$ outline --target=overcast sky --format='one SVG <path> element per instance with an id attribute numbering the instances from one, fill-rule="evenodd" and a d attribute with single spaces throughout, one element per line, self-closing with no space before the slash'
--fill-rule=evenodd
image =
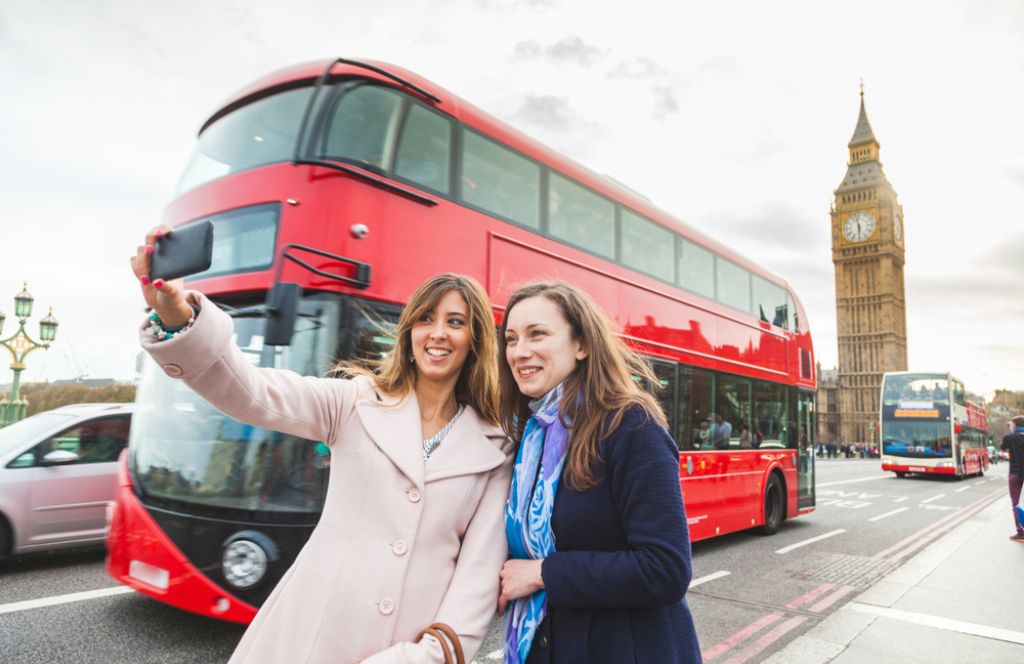
<path id="1" fill-rule="evenodd" d="M 846 170 L 847 143 L 857 123 L 859 82 L 863 77 L 868 115 L 881 147 L 881 160 L 905 210 L 909 356 L 911 370 L 953 370 L 977 393 L 1024 384 L 1024 2 L 979 0 L 927 2 L 596 2 L 592 0 L 258 1 L 1 0 L 0 5 L 0 194 L 0 309 L 9 317 L 0 337 L 12 334 L 13 297 L 25 280 L 37 301 L 30 333 L 51 305 L 61 325 L 53 348 L 30 355 L 23 381 L 51 380 L 82 375 L 131 379 L 138 347 L 135 332 L 142 304 L 126 260 L 172 196 L 201 124 L 231 93 L 271 71 L 300 62 L 337 56 L 376 58 L 407 67 L 581 162 L 638 190 L 660 206 L 788 279 L 807 308 L 818 358 L 826 368 L 837 360 L 829 206 Z M 0 383 L 10 382 L 6 354 L 0 358 Z"/>

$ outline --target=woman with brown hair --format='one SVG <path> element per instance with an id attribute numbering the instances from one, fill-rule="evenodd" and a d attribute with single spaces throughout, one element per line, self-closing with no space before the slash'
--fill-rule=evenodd
<path id="1" fill-rule="evenodd" d="M 585 293 L 568 283 L 555 281 L 528 285 L 515 292 L 508 303 L 500 333 L 505 342 L 506 363 L 501 364 L 501 422 L 507 434 L 520 442 L 506 513 L 506 530 L 512 559 L 502 567 L 499 611 L 511 603 L 505 658 L 508 664 L 690 663 L 702 660 L 694 625 L 684 598 L 691 576 L 690 543 L 679 481 L 678 449 L 666 430 L 666 419 L 656 400 L 636 384 L 634 376 L 658 384 L 647 362 L 616 339 L 605 316 Z"/>
<path id="2" fill-rule="evenodd" d="M 427 280 L 409 298 L 397 324 L 394 349 L 374 372 L 341 367 L 352 379 L 304 377 L 289 371 L 252 367 L 232 340 L 232 320 L 199 292 L 184 292 L 174 283 L 148 282 L 149 260 L 158 232 L 153 232 L 131 262 L 152 315 L 141 330 L 141 343 L 168 375 L 180 379 L 225 414 L 247 423 L 331 445 L 331 475 L 322 517 L 304 548 L 261 608 L 230 660 L 232 664 L 326 663 L 443 663 L 443 633 L 417 640 L 419 632 L 437 621 L 451 626 L 471 660 L 485 635 L 499 591 L 498 574 L 507 554 L 501 517 L 511 474 L 511 443 L 497 425 L 497 344 L 490 301 L 478 282 L 468 277 L 445 273 Z"/>

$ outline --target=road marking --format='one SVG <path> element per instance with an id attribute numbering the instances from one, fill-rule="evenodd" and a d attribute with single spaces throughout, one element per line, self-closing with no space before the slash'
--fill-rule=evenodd
<path id="1" fill-rule="evenodd" d="M 892 477 L 887 475 L 880 475 L 865 478 L 861 478 L 849 480 L 836 481 L 827 483 L 817 483 L 815 487 L 823 487 L 854 483 L 887 479 L 892 479 Z"/>
<path id="2" fill-rule="evenodd" d="M 873 555 L 872 558 L 877 560 L 899 551 L 897 555 L 893 556 L 894 560 L 904 557 L 947 530 L 960 521 L 964 520 L 985 507 L 1004 492 L 1000 490 L 979 499 L 958 511 L 943 517 L 932 524 L 916 532 L 890 547 Z M 902 551 L 899 550 L 906 546 Z"/>
<path id="3" fill-rule="evenodd" d="M 787 546 L 775 551 L 776 554 L 784 554 L 795 549 L 844 533 L 846 529 L 839 529 Z"/>
<path id="4" fill-rule="evenodd" d="M 720 571 L 692 580 L 689 585 L 689 589 L 690 589 L 710 581 L 730 575 L 730 572 L 726 571 Z"/>
<path id="5" fill-rule="evenodd" d="M 956 620 L 915 612 L 906 611 L 851 602 L 847 606 L 852 609 L 860 612 L 944 630 L 957 632 L 1024 645 L 1024 632 L 1010 630 Z"/>
<path id="6" fill-rule="evenodd" d="M 809 610 L 815 612 L 820 612 L 834 604 L 837 601 L 855 590 L 855 588 L 850 586 L 841 586 L 840 588 L 813 606 L 809 607 Z"/>
<path id="7" fill-rule="evenodd" d="M 897 503 L 902 502 L 908 500 L 908 497 L 902 497 L 895 499 L 893 502 Z"/>
<path id="8" fill-rule="evenodd" d="M 943 498 L 946 494 L 942 493 L 944 494 L 939 494 L 928 499 L 921 501 L 920 500 L 920 504 L 926 504 L 939 499 Z"/>
<path id="9" fill-rule="evenodd" d="M 124 586 L 116 586 L 114 587 L 68 594 L 5 604 L 0 605 L 0 614 L 10 613 L 80 601 L 135 592 L 132 588 Z"/>
<path id="10" fill-rule="evenodd" d="M 812 601 L 821 595 L 835 587 L 835 584 L 831 583 L 826 583 L 793 600 L 786 605 L 786 608 L 791 609 L 795 609 L 806 603 Z"/>
<path id="11" fill-rule="evenodd" d="M 763 616 L 749 624 L 741 630 L 707 650 L 702 652 L 702 657 L 704 661 L 709 661 L 729 650 L 734 646 L 772 624 L 776 622 L 784 616 L 779 612 L 773 612 Z"/>
<path id="12" fill-rule="evenodd" d="M 966 486 L 959 489 L 956 489 L 955 492 L 961 492 L 971 489 L 969 488 L 973 488 L 970 486 Z"/>
<path id="13" fill-rule="evenodd" d="M 869 519 L 868 520 L 872 522 L 879 521 L 890 516 L 906 511 L 910 509 L 909 507 L 902 507 L 897 509 L 877 516 Z"/>
<path id="14" fill-rule="evenodd" d="M 980 486 L 985 484 L 985 483 L 990 480 L 982 480 L 980 481 L 975 483 L 974 485 L 976 486 Z"/>
<path id="15" fill-rule="evenodd" d="M 796 616 L 781 624 L 776 627 L 771 631 L 724 662 L 726 664 L 743 664 L 760 653 L 787 633 L 807 620 L 806 616 Z"/>

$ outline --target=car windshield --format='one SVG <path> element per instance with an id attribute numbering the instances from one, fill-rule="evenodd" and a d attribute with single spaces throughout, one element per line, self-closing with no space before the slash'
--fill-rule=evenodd
<path id="1" fill-rule="evenodd" d="M 318 519 L 327 487 L 330 451 L 324 441 L 312 441 L 242 423 L 219 412 L 182 382 L 168 378 L 150 359 L 146 361 L 138 394 L 130 444 L 130 462 L 142 499 L 148 504 L 210 515 L 252 520 L 293 522 Z M 321 294 L 301 299 L 292 344 L 284 348 L 263 345 L 264 319 L 235 318 L 236 341 L 247 359 L 256 366 L 289 369 L 303 375 L 322 376 L 349 347 L 380 337 L 379 329 L 372 327 L 353 301 Z M 345 324 L 348 318 L 365 322 Z"/>
<path id="2" fill-rule="evenodd" d="M 27 441 L 37 441 L 40 437 L 48 432 L 70 424 L 75 419 L 74 415 L 51 411 L 40 413 L 0 429 L 0 457 Z"/>

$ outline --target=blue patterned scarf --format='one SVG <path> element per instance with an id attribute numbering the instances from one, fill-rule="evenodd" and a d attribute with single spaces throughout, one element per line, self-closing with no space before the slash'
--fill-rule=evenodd
<path id="1" fill-rule="evenodd" d="M 534 413 L 527 422 L 517 456 L 505 517 L 506 530 L 511 559 L 543 559 L 555 551 L 555 545 L 551 522 L 555 497 L 566 457 L 569 435 L 559 416 L 558 408 L 562 395 L 562 386 L 558 385 L 540 400 L 529 404 Z M 515 600 L 511 605 L 511 615 L 505 637 L 505 660 L 507 664 L 523 664 L 526 660 L 536 633 L 546 614 L 547 598 L 544 589 L 529 596 Z"/>

